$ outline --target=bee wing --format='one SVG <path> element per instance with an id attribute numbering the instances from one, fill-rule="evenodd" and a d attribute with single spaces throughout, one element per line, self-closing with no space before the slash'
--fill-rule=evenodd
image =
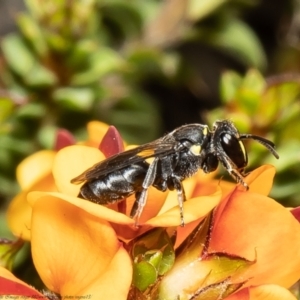
<path id="1" fill-rule="evenodd" d="M 125 167 L 144 160 L 148 158 L 155 157 L 164 156 L 174 152 L 175 148 L 174 141 L 166 141 L 162 138 L 157 140 L 137 147 L 115 155 L 108 158 L 96 164 L 78 176 L 72 179 L 70 183 L 78 184 L 87 181 L 95 179 L 101 176 L 123 168 Z"/>

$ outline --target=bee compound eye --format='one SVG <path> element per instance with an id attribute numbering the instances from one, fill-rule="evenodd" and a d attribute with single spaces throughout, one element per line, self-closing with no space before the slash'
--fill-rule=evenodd
<path id="1" fill-rule="evenodd" d="M 233 135 L 228 133 L 223 133 L 220 138 L 221 139 L 220 143 L 222 147 L 223 150 L 233 163 L 240 169 L 240 168 L 244 168 L 247 164 L 247 154 L 243 143 L 237 138 Z"/>

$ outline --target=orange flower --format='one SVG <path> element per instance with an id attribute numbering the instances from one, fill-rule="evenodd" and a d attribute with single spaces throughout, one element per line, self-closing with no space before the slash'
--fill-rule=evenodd
<path id="1" fill-rule="evenodd" d="M 52 170 L 54 158 L 58 150 L 74 143 L 73 137 L 65 131 L 61 131 L 58 136 L 55 147 L 56 151 L 52 150 L 42 150 L 35 153 L 23 160 L 19 165 L 16 172 L 17 180 L 20 186 L 21 191 L 11 202 L 7 212 L 7 218 L 9 227 L 14 235 L 26 240 L 30 240 L 31 207 L 28 204 L 26 199 L 27 195 L 30 191 L 57 191 L 53 177 Z M 109 126 L 101 122 L 94 121 L 87 124 L 88 138 L 83 144 L 84 144 L 94 147 L 98 147 L 101 140 Z"/>
<path id="2" fill-rule="evenodd" d="M 36 201 L 32 209 L 31 232 L 31 244 L 33 261 L 37 270 L 46 286 L 53 292 L 60 294 L 62 298 L 82 298 L 99 300 L 103 299 L 126 299 L 131 282 L 132 268 L 130 257 L 118 240 L 114 231 L 108 222 L 99 219 L 69 203 L 53 199 L 50 203 L 46 198 Z M 0 282 L 5 278 L 22 285 L 22 282 L 15 278 L 5 269 L 0 272 Z M 24 283 L 27 288 L 22 288 L 22 294 L 15 294 L 31 297 L 37 295 Z M 1 287 L 0 294 L 11 295 L 15 290 L 11 291 Z"/>
<path id="3" fill-rule="evenodd" d="M 33 207 L 31 230 L 32 255 L 35 266 L 42 280 L 50 290 L 60 294 L 63 298 L 69 296 L 86 296 L 90 299 L 126 299 L 131 281 L 132 272 L 131 259 L 118 240 L 114 231 L 108 222 L 100 219 L 73 205 L 67 202 L 52 198 L 51 201 L 45 197 L 36 201 Z"/>
<path id="4" fill-rule="evenodd" d="M 7 218 L 9 227 L 14 235 L 26 240 L 30 240 L 30 232 L 31 214 L 32 210 L 26 199 L 28 192 L 35 190 L 55 191 L 56 189 L 52 173 L 52 167 L 55 155 L 55 151 L 47 150 L 42 150 L 28 157 L 20 163 L 17 169 L 17 180 L 22 190 L 11 202 L 7 211 Z"/>
<path id="5" fill-rule="evenodd" d="M 291 299 L 296 299 L 285 288 L 289 287 L 299 279 L 300 261 L 300 225 L 290 212 L 272 199 L 266 196 L 271 188 L 274 169 L 268 166 L 264 166 L 252 172 L 247 181 L 250 187 L 250 191 L 244 191 L 239 186 L 225 196 L 212 215 L 202 224 L 197 226 L 192 236 L 179 247 L 179 254 L 173 267 L 162 280 L 159 289 L 159 299 L 175 299 L 180 296 L 180 299 L 221 299 Z"/>

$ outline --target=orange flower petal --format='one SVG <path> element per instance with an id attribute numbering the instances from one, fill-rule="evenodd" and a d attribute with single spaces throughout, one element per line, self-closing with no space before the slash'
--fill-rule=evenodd
<path id="1" fill-rule="evenodd" d="M 32 207 L 39 199 L 47 199 L 48 202 L 52 201 L 59 200 L 57 201 L 67 202 L 81 209 L 90 214 L 103 220 L 121 224 L 129 224 L 134 225 L 134 220 L 127 216 L 102 205 L 99 205 L 89 201 L 79 198 L 60 193 L 50 192 L 49 193 L 45 192 L 32 192 L 28 194 L 27 199 Z"/>
<path id="2" fill-rule="evenodd" d="M 22 190 L 28 189 L 41 178 L 51 173 L 54 159 L 56 152 L 49 150 L 42 150 L 31 155 L 23 160 L 18 166 L 16 172 L 17 179 L 20 186 Z"/>
<path id="3" fill-rule="evenodd" d="M 272 284 L 268 284 L 270 285 L 262 285 L 254 287 L 250 287 L 249 292 L 250 290 L 250 300 L 296 300 L 296 297 L 291 294 L 291 292 L 284 288 L 280 286 Z"/>
<path id="4" fill-rule="evenodd" d="M 256 192 L 263 195 L 268 195 L 270 187 L 272 184 L 275 171 L 274 167 L 269 165 L 265 165 L 256 169 L 250 173 L 245 179 L 245 180 L 249 187 L 248 191 Z M 230 185 L 224 185 L 224 181 L 220 186 L 221 186 L 223 194 L 223 201 L 221 202 L 215 215 L 215 222 L 218 223 L 218 217 L 221 215 L 224 208 L 227 204 L 227 201 L 231 198 L 228 196 L 238 190 L 245 192 L 245 188 L 240 185 L 234 185 L 232 189 L 230 189 Z"/>
<path id="5" fill-rule="evenodd" d="M 79 145 L 75 145 L 64 148 L 58 152 L 55 158 L 53 166 L 53 174 L 55 181 L 58 190 L 69 195 L 73 195 L 74 196 L 78 195 L 80 187 L 70 182 L 73 178 L 79 175 L 92 166 L 105 158 L 103 154 L 99 150 L 95 148 Z"/>
<path id="6" fill-rule="evenodd" d="M 10 229 L 14 235 L 20 237 L 25 240 L 30 240 L 31 214 L 32 210 L 30 205 L 26 202 L 27 192 L 21 192 L 13 199 L 8 208 L 7 213 L 7 219 L 8 225 Z"/>
<path id="7" fill-rule="evenodd" d="M 89 299 L 100 300 L 115 299 L 122 300 L 126 300 L 129 289 L 132 279 L 132 263 L 130 258 L 127 252 L 124 248 L 120 247 L 118 251 L 115 255 L 110 264 L 107 268 L 106 272 L 100 276 L 81 293 L 84 295 L 95 295 L 98 297 L 92 297 Z"/>
<path id="8" fill-rule="evenodd" d="M 271 165 L 264 165 L 252 171 L 245 179 L 246 182 L 249 186 L 249 191 L 258 193 L 264 195 L 268 195 L 272 189 L 273 181 L 276 171 L 274 167 Z"/>
<path id="9" fill-rule="evenodd" d="M 173 208 L 173 207 L 178 206 L 178 199 L 177 192 L 175 191 L 170 191 L 163 205 L 160 210 L 160 214 L 164 213 L 164 212 L 168 211 Z M 192 197 L 193 193 L 194 190 L 197 183 L 197 178 L 198 177 L 194 176 L 183 181 L 183 185 L 186 197 L 186 199 L 190 199 Z M 215 187 L 215 189 L 214 192 L 216 189 Z"/>
<path id="10" fill-rule="evenodd" d="M 221 198 L 221 191 L 220 189 L 215 193 L 208 196 L 204 196 L 190 199 L 184 203 L 184 219 L 185 223 L 189 223 L 204 217 L 220 202 Z M 153 226 L 165 227 L 178 226 L 180 225 L 180 221 L 179 206 L 177 205 L 171 209 L 149 220 L 145 224 Z"/>
<path id="11" fill-rule="evenodd" d="M 162 192 L 153 187 L 150 187 L 148 191 L 148 195 L 145 207 L 144 208 L 141 216 L 139 220 L 139 224 L 143 224 L 144 223 L 148 220 L 154 217 L 158 214 L 165 202 L 167 197 L 168 197 L 168 192 Z M 126 214 L 130 216 L 131 209 L 135 200 L 135 196 L 134 195 L 126 199 Z"/>
<path id="12" fill-rule="evenodd" d="M 25 298 L 29 300 L 34 299 L 38 299 L 47 300 L 47 298 L 43 296 L 43 295 L 33 288 L 17 278 L 10 272 L 6 269 L 0 266 L 0 295 L 7 295 L 8 296 L 4 298 L 6 299 L 25 299 Z"/>
<path id="13" fill-rule="evenodd" d="M 296 300 L 296 298 L 286 289 L 280 286 L 271 284 L 269 285 L 262 285 L 254 287 L 245 288 L 232 295 L 228 297 L 226 297 L 226 300 Z"/>
<path id="14" fill-rule="evenodd" d="M 97 121 L 92 121 L 87 124 L 88 140 L 84 143 L 85 145 L 93 147 L 98 148 L 99 145 L 103 137 L 106 133 L 109 128 L 109 125 L 105 123 Z"/>
<path id="15" fill-rule="evenodd" d="M 49 289 L 58 293 L 62 296 L 70 296 L 83 295 L 98 282 L 101 277 L 110 283 L 107 288 L 110 289 L 114 286 L 114 294 L 120 296 L 116 299 L 125 299 L 124 294 L 124 290 L 128 291 L 130 283 L 132 269 L 129 257 L 122 253 L 121 247 L 116 236 L 114 231 L 108 223 L 65 201 L 55 198 L 44 197 L 35 202 L 33 207 L 32 224 L 32 255 L 35 266 L 43 281 Z M 109 293 L 103 285 L 103 289 L 92 288 L 93 293 L 90 299 L 102 299 L 103 293 Z M 120 255 L 124 260 L 123 264 L 116 264 L 120 259 Z M 123 278 L 124 274 L 127 274 L 128 278 Z"/>
<path id="16" fill-rule="evenodd" d="M 9 227 L 14 235 L 20 237 L 25 240 L 30 240 L 31 214 L 32 209 L 27 200 L 28 191 L 23 191 L 16 196 L 11 202 L 8 208 L 7 213 L 7 219 Z M 30 188 L 31 190 L 48 191 L 55 191 L 56 189 L 53 177 L 50 172 L 48 175 L 42 178 L 38 181 L 32 186 Z"/>
<path id="17" fill-rule="evenodd" d="M 300 225 L 288 210 L 273 200 L 265 196 L 249 192 L 245 192 L 236 190 L 229 196 L 228 201 L 224 200 L 225 206 L 219 206 L 217 210 L 209 248 L 209 252 L 225 252 L 238 255 L 252 261 L 257 261 L 249 269 L 244 279 L 251 278 L 248 282 L 255 285 L 271 283 L 278 284 L 288 287 L 299 279 L 300 259 Z"/>
<path id="18" fill-rule="evenodd" d="M 201 181 L 197 182 L 192 194 L 192 197 L 203 196 L 211 194 L 215 192 L 218 186 L 219 187 L 223 190 L 222 191 L 223 195 L 226 194 L 234 189 L 236 185 L 235 183 L 226 181 L 225 180 L 211 179 L 213 180 L 205 181 Z"/>

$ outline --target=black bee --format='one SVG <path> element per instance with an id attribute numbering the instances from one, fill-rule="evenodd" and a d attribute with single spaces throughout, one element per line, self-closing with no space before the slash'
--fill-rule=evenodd
<path id="1" fill-rule="evenodd" d="M 255 140 L 264 145 L 277 159 L 279 157 L 272 142 L 262 137 L 250 134 L 240 134 L 232 122 L 227 120 L 215 122 L 211 131 L 207 125 L 197 124 L 192 124 L 181 126 L 168 134 L 154 141 L 115 155 L 93 166 L 80 175 L 70 181 L 76 184 L 84 183 L 80 190 L 79 197 L 96 203 L 104 205 L 121 201 L 134 193 L 136 199 L 131 211 L 130 216 L 135 219 L 137 224 L 146 203 L 148 189 L 151 185 L 161 191 L 172 190 L 177 191 L 181 222 L 182 227 L 184 225 L 183 208 L 183 202 L 186 200 L 182 181 L 196 173 L 201 168 L 206 174 L 215 171 L 219 161 L 233 178 L 247 189 L 247 185 L 244 181 L 244 170 L 248 162 L 247 153 L 242 140 L 249 139 Z M 153 158 L 151 163 L 146 162 L 147 158 Z"/>

